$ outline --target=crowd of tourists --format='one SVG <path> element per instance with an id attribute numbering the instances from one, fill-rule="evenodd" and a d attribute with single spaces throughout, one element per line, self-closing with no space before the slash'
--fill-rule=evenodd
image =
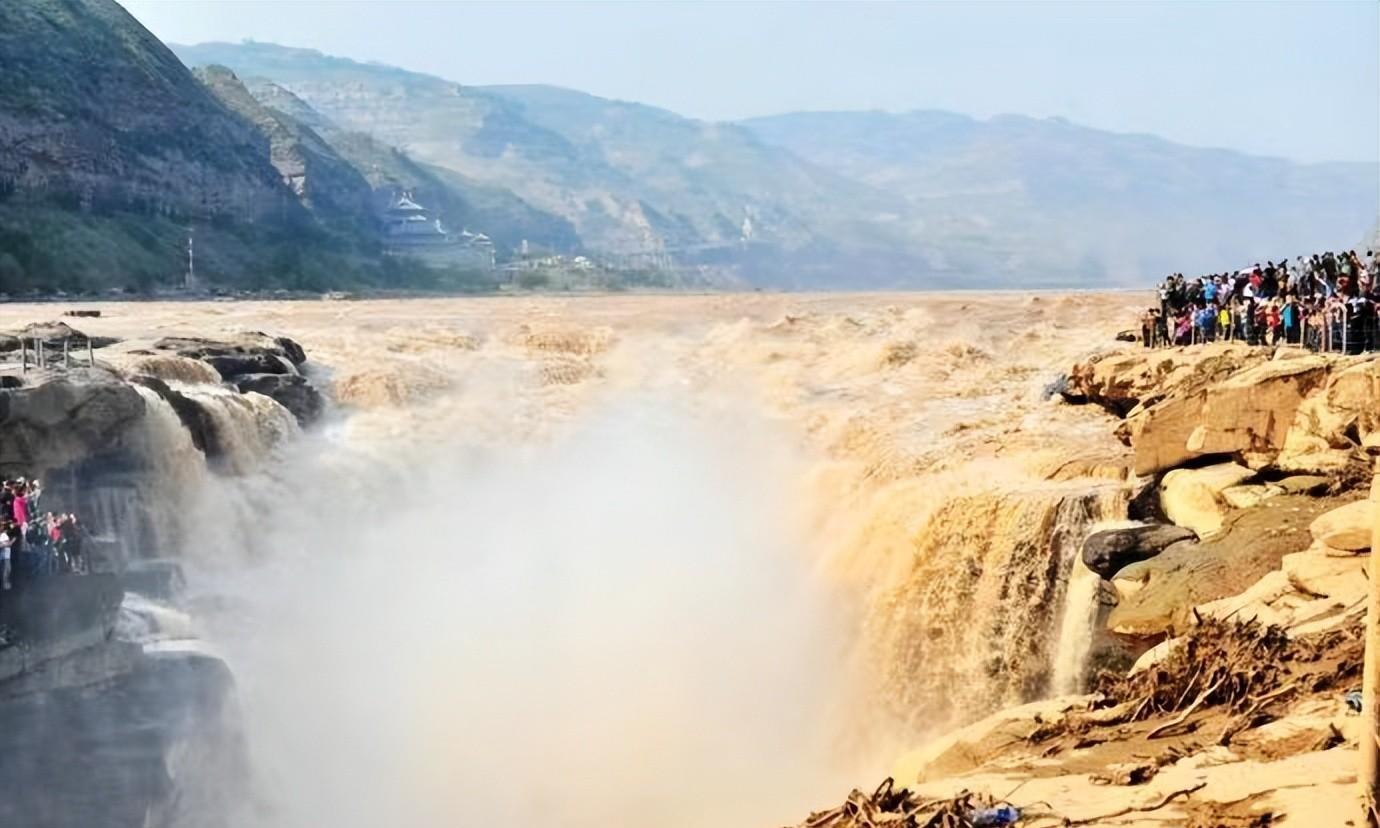
<path id="1" fill-rule="evenodd" d="M 50 575 L 81 573 L 87 571 L 87 562 L 82 549 L 83 530 L 74 514 L 41 511 L 42 487 L 40 481 L 20 478 L 4 481 L 0 493 L 0 589 L 10 590 L 16 581 L 27 581 Z"/>
<path id="2" fill-rule="evenodd" d="M 1189 278 L 1180 273 L 1169 276 L 1159 287 L 1159 306 L 1148 310 L 1142 321 L 1142 340 L 1147 348 L 1217 341 L 1240 341 L 1256 345 L 1292 344 L 1315 350 L 1358 353 L 1380 349 L 1380 252 L 1366 251 L 1364 258 L 1353 251 L 1329 252 L 1277 262 L 1270 261 L 1237 271 Z"/>

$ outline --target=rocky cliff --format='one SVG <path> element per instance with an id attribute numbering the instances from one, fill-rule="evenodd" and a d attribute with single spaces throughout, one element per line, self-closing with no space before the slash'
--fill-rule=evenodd
<path id="1" fill-rule="evenodd" d="M 185 268 L 186 224 L 193 220 L 224 227 L 270 224 L 288 231 L 307 220 L 303 208 L 268 161 L 267 142 L 255 129 L 216 100 L 167 49 L 112 0 L 25 0 L 0 7 L 0 278 L 0 290 L 12 291 L 36 287 L 77 289 L 173 281 Z M 245 266 L 244 256 L 219 255 L 217 236 L 206 236 L 206 274 Z"/>
<path id="2" fill-rule="evenodd" d="M 29 0 L 0 7 L 0 78 L 0 190 L 10 197 L 49 200 L 91 211 L 124 210 L 153 215 L 223 217 L 249 220 L 277 216 L 294 206 L 265 157 L 263 138 L 216 100 L 182 65 L 176 56 L 116 4 L 105 0 Z"/>
<path id="3" fill-rule="evenodd" d="M 325 401 L 305 376 L 307 356 L 292 339 L 242 332 L 222 338 L 172 337 L 103 342 L 72 362 L 59 358 L 44 367 L 7 362 L 0 369 L 0 473 L 44 479 L 43 508 L 76 512 L 87 529 L 83 549 L 92 573 L 17 577 L 14 590 L 0 593 L 0 735 L 0 823 L 41 828 L 162 828 L 245 824 L 247 765 L 234 678 L 228 666 L 197 638 L 195 622 L 179 608 L 183 580 L 178 562 L 159 558 L 182 552 L 194 527 L 199 491 L 211 476 L 241 474 L 283 440 L 321 415 Z M 31 328 L 85 338 L 79 331 L 48 324 Z"/>
<path id="4" fill-rule="evenodd" d="M 219 101 L 253 126 L 265 140 L 262 147 L 267 150 L 267 159 L 278 173 L 282 181 L 304 206 L 328 223 L 343 225 L 340 229 L 368 238 L 377 231 L 372 202 L 373 190 L 363 176 L 310 126 L 291 115 L 261 103 L 230 70 L 216 65 L 197 70 L 196 76 Z"/>

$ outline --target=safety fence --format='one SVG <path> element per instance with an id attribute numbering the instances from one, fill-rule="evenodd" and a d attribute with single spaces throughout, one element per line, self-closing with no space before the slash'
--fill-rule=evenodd
<path id="1" fill-rule="evenodd" d="M 1150 347 L 1167 347 L 1203 344 L 1209 342 L 1237 342 L 1262 346 L 1293 345 L 1317 352 L 1359 354 L 1380 350 L 1380 316 L 1374 306 L 1353 310 L 1349 305 L 1339 304 L 1316 309 L 1300 309 L 1291 315 L 1291 324 L 1285 324 L 1285 315 L 1281 313 L 1273 324 L 1269 316 L 1240 310 L 1204 317 L 1192 316 L 1186 319 L 1158 317 L 1146 321 L 1142 328 L 1143 341 Z"/>
<path id="2" fill-rule="evenodd" d="M 21 337 L 19 352 L 22 372 L 27 372 L 31 366 L 40 369 L 63 367 L 68 368 L 84 364 L 89 367 L 95 367 L 94 348 L 91 339 L 87 337 L 78 338 L 66 337 L 62 339 L 60 349 L 53 341 L 37 337 Z"/>

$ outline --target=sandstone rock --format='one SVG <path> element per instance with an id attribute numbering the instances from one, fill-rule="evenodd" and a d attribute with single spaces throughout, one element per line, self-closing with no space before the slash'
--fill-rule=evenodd
<path id="1" fill-rule="evenodd" d="M 1166 371 L 1151 370 L 1153 357 L 1118 354 L 1076 367 L 1067 397 L 1093 400 L 1126 417 L 1117 434 L 1135 450 L 1135 473 L 1148 475 L 1188 463 L 1198 457 L 1230 454 L 1251 468 L 1333 476 L 1350 474 L 1362 463 L 1366 439 L 1380 446 L 1380 359 L 1297 353 L 1267 361 L 1223 351 L 1211 359 L 1198 358 Z"/>
<path id="2" fill-rule="evenodd" d="M 1273 484 L 1287 494 L 1301 494 L 1318 495 L 1324 493 L 1331 485 L 1331 479 L 1325 476 L 1313 475 L 1292 475 L 1277 481 Z"/>
<path id="3" fill-rule="evenodd" d="M 1374 524 L 1375 503 L 1367 498 L 1349 503 L 1326 513 L 1317 518 L 1310 527 L 1313 537 L 1326 546 L 1340 550 L 1357 550 L 1369 548 Z"/>
<path id="4" fill-rule="evenodd" d="M 1164 524 L 1148 525 L 1106 530 L 1094 533 L 1085 540 L 1082 552 L 1082 559 L 1088 568 L 1104 578 L 1109 578 L 1124 566 L 1153 557 L 1172 544 L 1197 538 L 1192 530 L 1177 526 Z"/>
<path id="5" fill-rule="evenodd" d="M 295 374 L 251 374 L 235 378 L 234 383 L 238 391 L 260 393 L 273 399 L 293 413 L 300 425 L 306 426 L 317 420 L 324 410 L 325 400 L 318 390 L 303 376 Z"/>
<path id="6" fill-rule="evenodd" d="M 1188 442 L 1199 425 L 1206 394 L 1201 390 L 1191 394 L 1169 398 L 1128 416 L 1124 436 L 1135 451 L 1134 468 L 1137 475 L 1149 475 L 1181 465 L 1195 458 L 1198 454 L 1188 448 Z"/>
<path id="7" fill-rule="evenodd" d="M 1380 425 L 1380 364 L 1372 359 L 1341 370 L 1329 381 L 1325 396 L 1328 409 L 1336 413 L 1339 420 L 1345 423 L 1339 432 L 1354 423 L 1361 432 L 1375 431 Z"/>
<path id="8" fill-rule="evenodd" d="M 1260 349 L 1232 343 L 1223 343 L 1198 348 L 1166 351 L 1141 349 L 1097 355 L 1073 367 L 1065 396 L 1073 400 L 1095 403 L 1123 417 L 1136 406 L 1146 406 L 1166 396 L 1198 388 L 1224 378 L 1245 367 L 1266 360 L 1266 354 Z"/>
<path id="9" fill-rule="evenodd" d="M 1197 613 L 1203 617 L 1249 621 L 1281 627 L 1293 635 L 1312 634 L 1337 627 L 1363 614 L 1368 587 L 1364 569 L 1365 560 L 1356 557 L 1338 558 L 1327 555 L 1321 548 L 1315 547 L 1303 552 L 1283 556 L 1279 569 L 1268 573 L 1242 593 L 1197 606 Z"/>
<path id="10" fill-rule="evenodd" d="M 1279 452 L 1298 407 L 1310 393 L 1321 386 L 1327 377 L 1329 362 L 1324 356 L 1263 363 L 1235 374 L 1207 390 L 1200 414 L 1200 422 L 1189 439 L 1187 448 L 1196 454 L 1245 454 L 1264 455 L 1266 463 Z"/>
<path id="11" fill-rule="evenodd" d="M 1234 463 L 1224 463 L 1197 469 L 1176 469 L 1165 475 L 1160 484 L 1161 503 L 1167 516 L 1177 525 L 1191 529 L 1201 537 L 1218 531 L 1229 508 L 1222 496 L 1224 490 L 1237 485 L 1256 476 L 1252 470 Z"/>
<path id="12" fill-rule="evenodd" d="M 1307 549 L 1313 540 L 1307 529 L 1312 520 L 1336 503 L 1304 496 L 1278 495 L 1261 506 L 1229 514 L 1220 533 L 1197 544 L 1183 543 L 1171 545 L 1156 557 L 1124 567 L 1112 581 L 1119 600 L 1108 616 L 1106 627 L 1114 633 L 1140 642 L 1153 642 L 1183 630 L 1191 621 L 1191 608 L 1244 592 L 1268 573 L 1279 570 L 1284 556 Z M 1280 573 L 1281 589 L 1290 589 L 1286 576 Z"/>
<path id="13" fill-rule="evenodd" d="M 982 720 L 946 734 L 903 756 L 896 763 L 892 775 L 900 784 L 908 786 L 918 781 L 943 777 L 971 770 L 1015 740 L 1021 740 L 1041 727 L 1064 719 L 1069 712 L 1087 710 L 1104 698 L 1100 694 L 1047 699 L 1000 711 Z"/>
<path id="14" fill-rule="evenodd" d="M 1368 464 L 1362 452 L 1366 435 L 1380 427 L 1380 362 L 1371 357 L 1358 362 L 1351 358 L 1333 358 L 1336 367 L 1323 390 L 1312 395 L 1299 406 L 1289 430 L 1283 450 L 1273 465 L 1282 470 L 1312 472 L 1345 477 L 1350 467 L 1363 466 L 1368 472 Z"/>
<path id="15" fill-rule="evenodd" d="M 1250 484 L 1225 488 L 1221 493 L 1223 499 L 1232 509 L 1243 509 L 1250 508 L 1275 495 L 1284 493 L 1283 489 L 1272 485 Z"/>

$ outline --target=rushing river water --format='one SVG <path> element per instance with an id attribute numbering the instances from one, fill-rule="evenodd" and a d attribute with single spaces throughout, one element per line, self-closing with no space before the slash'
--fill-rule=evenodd
<path id="1" fill-rule="evenodd" d="M 606 825 L 645 821 L 671 826 L 769 825 L 791 821 L 882 773 L 895 752 L 928 733 L 1018 701 L 1077 688 L 1087 654 L 1097 592 L 1074 559 L 1092 525 L 1125 517 L 1123 454 L 1097 415 L 1052 401 L 1044 389 L 1077 356 L 1108 337 L 1137 304 L 1134 296 L 913 295 L 848 297 L 635 297 L 236 305 L 127 305 L 91 325 L 99 332 L 251 326 L 297 337 L 340 404 L 321 427 L 297 436 L 274 407 L 219 398 L 214 388 L 172 376 L 180 389 L 219 411 L 216 429 L 233 436 L 229 464 L 208 471 L 172 416 L 151 402 L 150 441 L 173 510 L 160 530 L 191 568 L 194 617 L 236 675 L 255 794 L 244 826 Z"/>

